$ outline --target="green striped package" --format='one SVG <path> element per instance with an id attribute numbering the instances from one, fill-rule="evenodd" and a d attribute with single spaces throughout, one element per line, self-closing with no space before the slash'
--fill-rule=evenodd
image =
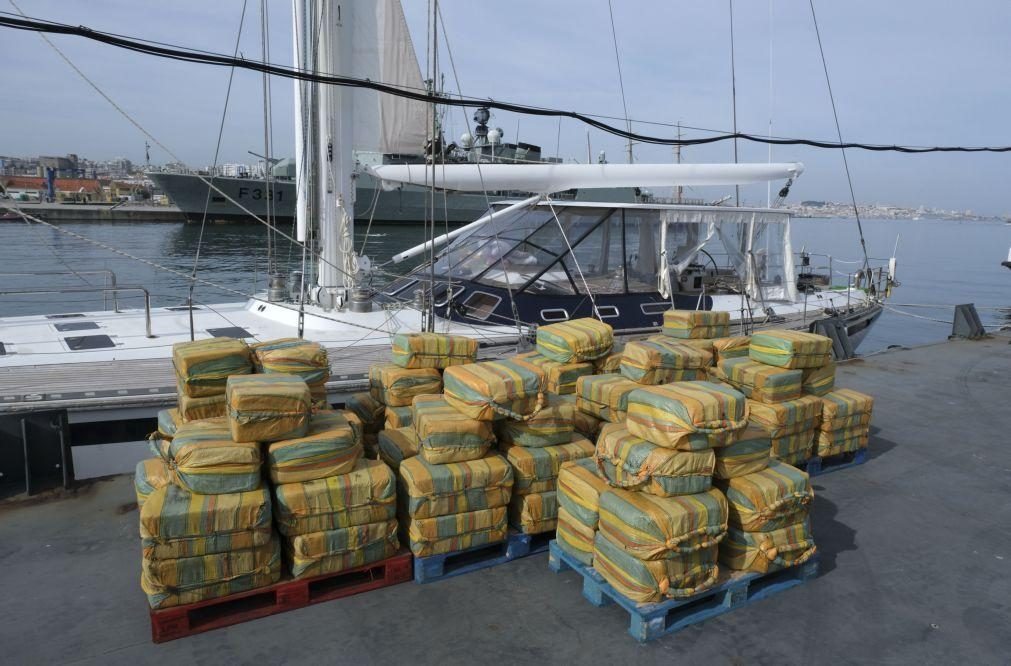
<path id="1" fill-rule="evenodd" d="M 734 442 L 747 424 L 748 410 L 744 396 L 736 390 L 709 382 L 697 381 L 658 386 L 641 387 L 631 393 L 628 400 L 627 427 L 631 433 L 656 445 L 672 449 L 695 450 L 725 446 Z"/>
<path id="2" fill-rule="evenodd" d="M 788 464 L 773 460 L 765 470 L 726 480 L 717 480 L 716 484 L 723 492 L 727 499 L 729 511 L 729 522 L 732 527 L 750 531 L 770 531 L 802 520 L 807 516 L 808 506 L 814 495 L 810 485 L 808 474 Z"/>
<path id="3" fill-rule="evenodd" d="M 749 350 L 749 355 L 751 359 L 767 365 L 795 369 L 821 367 L 831 362 L 832 341 L 827 337 L 802 331 L 786 330 L 759 331 L 752 335 Z"/>
<path id="4" fill-rule="evenodd" d="M 453 514 L 430 518 L 413 518 L 408 520 L 407 531 L 412 553 L 417 557 L 424 557 L 458 551 L 505 540 L 508 532 L 507 506 Z"/>
<path id="5" fill-rule="evenodd" d="M 552 360 L 562 363 L 594 361 L 609 354 L 614 342 L 612 326 L 592 318 L 582 318 L 574 320 L 538 327 L 536 335 L 537 352 Z"/>
<path id="6" fill-rule="evenodd" d="M 445 399 L 456 409 L 470 418 L 487 421 L 504 418 L 522 419 L 537 412 L 543 405 L 545 377 L 543 370 L 530 362 L 515 357 L 496 361 L 489 361 L 447 368 L 444 374 Z"/>
<path id="7" fill-rule="evenodd" d="M 556 490 L 556 482 L 561 466 L 568 461 L 590 457 L 594 451 L 594 443 L 577 435 L 570 443 L 536 448 L 504 444 L 499 447 L 514 470 L 514 494 L 525 494 Z"/>
<path id="8" fill-rule="evenodd" d="M 763 429 L 750 424 L 742 433 L 737 441 L 727 446 L 715 449 L 715 456 L 714 479 L 728 479 L 749 474 L 760 471 L 766 468 L 770 461 L 772 442 L 768 434 Z"/>
<path id="9" fill-rule="evenodd" d="M 633 435 L 622 424 L 607 424 L 601 431 L 594 456 L 600 471 L 610 484 L 616 487 L 664 497 L 706 492 L 711 486 L 715 460 L 713 450 L 683 451 L 661 447 Z"/>
<path id="10" fill-rule="evenodd" d="M 765 403 L 773 403 L 796 399 L 802 397 L 802 371 L 787 369 L 766 365 L 748 358 L 741 357 L 723 360 L 716 366 L 708 369 L 711 378 L 730 385 L 752 400 Z"/>
<path id="11" fill-rule="evenodd" d="M 370 367 L 369 378 L 370 394 L 377 400 L 388 406 L 397 407 L 411 406 L 414 396 L 442 393 L 442 377 L 438 370 L 433 368 L 407 369 L 391 363 L 389 364 L 375 364 Z"/>
<path id="12" fill-rule="evenodd" d="M 451 366 L 476 362 L 479 344 L 477 340 L 463 336 L 451 335 L 428 332 L 420 333 L 398 333 L 393 337 L 391 358 L 392 362 L 404 368 L 431 368 L 444 369 Z"/>
<path id="13" fill-rule="evenodd" d="M 817 550 L 810 528 L 809 521 L 806 519 L 772 531 L 750 532 L 731 527 L 719 548 L 719 562 L 728 569 L 735 571 L 747 571 L 763 574 L 802 564 L 813 556 Z"/>
<path id="14" fill-rule="evenodd" d="M 426 518 L 505 506 L 510 499 L 514 482 L 514 470 L 504 457 L 496 453 L 490 453 L 481 459 L 464 462 L 432 465 L 419 456 L 404 461 L 400 467 L 399 496 L 400 512 L 411 518 Z"/>
<path id="15" fill-rule="evenodd" d="M 304 437 L 274 442 L 266 446 L 266 461 L 271 480 L 275 484 L 280 484 L 307 481 L 347 473 L 354 469 L 357 461 L 363 454 L 362 444 L 345 415 L 338 411 L 318 412 L 311 417 L 308 431 Z"/>
<path id="16" fill-rule="evenodd" d="M 574 401 L 563 400 L 558 396 L 548 394 L 546 398 L 544 407 L 528 420 L 520 421 L 506 419 L 495 422 L 495 431 L 499 442 L 521 446 L 540 447 L 567 443 L 571 441 L 575 432 L 574 419 L 575 408 Z"/>
<path id="17" fill-rule="evenodd" d="M 670 337 L 681 339 L 708 339 L 724 337 L 729 334 L 729 313 L 724 311 L 706 311 L 678 310 L 674 309 L 664 312 L 662 333 Z"/>
<path id="18" fill-rule="evenodd" d="M 171 468 L 179 485 L 192 493 L 205 494 L 235 493 L 253 490 L 259 487 L 261 479 L 261 451 L 258 442 L 233 442 L 228 424 L 221 422 L 197 421 L 181 425 L 168 447 Z"/>
<path id="19" fill-rule="evenodd" d="M 460 412 L 441 395 L 420 395 L 415 398 L 412 405 L 413 417 L 413 426 L 418 436 L 421 455 L 428 461 L 433 463 L 450 462 L 460 462 L 482 458 L 490 449 L 495 440 L 492 422 L 476 420 Z"/>

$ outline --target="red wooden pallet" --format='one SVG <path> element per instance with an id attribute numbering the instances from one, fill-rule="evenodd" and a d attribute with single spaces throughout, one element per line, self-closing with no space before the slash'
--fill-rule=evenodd
<path id="1" fill-rule="evenodd" d="M 390 558 L 343 572 L 296 580 L 284 580 L 269 586 L 182 606 L 150 611 L 152 642 L 160 643 L 259 618 L 408 581 L 412 578 L 412 555 L 405 550 Z"/>

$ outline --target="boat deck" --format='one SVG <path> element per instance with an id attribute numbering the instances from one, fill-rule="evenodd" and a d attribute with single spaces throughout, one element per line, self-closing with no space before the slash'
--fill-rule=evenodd
<path id="1" fill-rule="evenodd" d="M 792 663 L 1008 663 L 1011 616 L 1011 504 L 1009 490 L 1011 413 L 1008 409 L 1011 346 L 1006 335 L 977 342 L 960 341 L 890 352 L 839 365 L 839 384 L 872 393 L 876 398 L 869 463 L 817 478 L 810 517 L 821 554 L 820 577 L 797 588 L 641 647 L 626 634 L 628 615 L 620 609 L 592 607 L 581 595 L 582 578 L 573 573 L 551 574 L 545 553 L 429 585 L 403 584 L 159 645 L 151 644 L 146 601 L 139 587 L 139 544 L 131 478 L 125 475 L 91 483 L 64 497 L 0 505 L 0 637 L 7 663 L 195 663 L 205 661 L 258 664 L 313 662 L 326 655 L 343 663 L 472 663 L 481 657 L 531 663 Z"/>

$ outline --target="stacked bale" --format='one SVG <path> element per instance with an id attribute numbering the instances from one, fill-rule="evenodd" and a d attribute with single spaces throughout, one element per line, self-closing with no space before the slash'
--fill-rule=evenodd
<path id="1" fill-rule="evenodd" d="M 352 413 L 361 421 L 363 430 L 363 443 L 366 454 L 369 458 L 376 459 L 378 451 L 378 433 L 384 429 L 386 408 L 383 403 L 375 399 L 369 391 L 351 394 L 345 402 L 345 409 Z"/>
<path id="2" fill-rule="evenodd" d="M 662 333 L 666 336 L 677 339 L 686 340 L 709 340 L 727 337 L 730 329 L 729 312 L 719 311 L 683 310 L 673 309 L 664 313 Z"/>
<path id="3" fill-rule="evenodd" d="M 551 359 L 537 351 L 533 351 L 518 355 L 515 357 L 532 363 L 542 369 L 545 374 L 545 392 L 556 395 L 570 395 L 575 393 L 577 380 L 581 377 L 594 374 L 595 370 L 593 362 L 572 362 L 562 363 Z"/>
<path id="4" fill-rule="evenodd" d="M 753 425 L 763 430 L 770 439 L 772 458 L 792 464 L 802 463 L 810 458 L 812 445 L 821 415 L 822 407 L 822 399 L 812 395 L 805 395 L 795 399 L 773 403 L 766 403 L 750 400 L 750 418 Z"/>
<path id="5" fill-rule="evenodd" d="M 815 454 L 823 457 L 836 455 L 841 453 L 854 452 L 868 445 L 870 421 L 873 407 L 873 397 L 851 389 L 838 389 L 825 394 L 822 398 L 822 408 L 820 424 L 817 434 L 815 446 Z"/>
<path id="6" fill-rule="evenodd" d="M 207 339 L 175 344 L 173 348 L 173 365 L 176 374 L 179 400 L 178 412 L 181 422 L 224 416 L 227 410 L 225 391 L 228 376 L 251 374 L 254 370 L 249 348 L 244 341 L 231 338 L 211 338 Z"/>
<path id="7" fill-rule="evenodd" d="M 327 407 L 326 384 L 330 377 L 330 366 L 326 349 L 321 344 L 298 338 L 282 338 L 262 342 L 251 345 L 252 358 L 256 372 L 262 374 L 285 374 L 297 376 L 305 381 L 310 390 L 315 406 L 322 408 Z"/>
<path id="8" fill-rule="evenodd" d="M 578 460 L 567 462 L 561 466 L 557 481 L 557 490 L 558 512 L 556 536 L 558 546 L 584 564 L 590 566 L 593 562 L 594 543 L 599 523 L 599 497 L 611 487 L 599 474 L 596 462 L 592 457 Z"/>
<path id="9" fill-rule="evenodd" d="M 411 426 L 412 402 L 415 396 L 442 393 L 442 376 L 437 368 L 405 368 L 393 363 L 372 365 L 369 374 L 370 393 L 373 399 L 385 406 L 385 429 L 393 429 Z"/>
<path id="10" fill-rule="evenodd" d="M 643 341 L 630 342 L 625 346 L 620 364 L 620 371 L 623 376 L 637 383 L 647 385 L 656 385 L 682 381 L 702 380 L 706 378 L 706 370 L 712 363 L 712 353 L 703 347 L 696 346 L 664 336 L 659 336 Z"/>

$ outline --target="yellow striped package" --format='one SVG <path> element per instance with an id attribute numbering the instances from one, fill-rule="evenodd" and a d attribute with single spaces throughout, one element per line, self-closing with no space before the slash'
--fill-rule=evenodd
<path id="1" fill-rule="evenodd" d="M 715 489 L 700 493 L 675 497 L 661 497 L 618 489 L 601 494 L 599 531 L 610 541 L 619 546 L 627 553 L 640 560 L 661 560 L 686 555 L 715 546 L 723 539 L 728 527 L 727 503 L 722 493 Z"/>
<path id="2" fill-rule="evenodd" d="M 365 433 L 376 433 L 384 428 L 385 414 L 385 405 L 371 396 L 370 392 L 361 392 L 350 395 L 345 403 L 346 409 L 352 412 L 361 420 Z"/>
<path id="3" fill-rule="evenodd" d="M 514 470 L 502 455 L 490 453 L 481 459 L 459 463 L 439 464 L 430 464 L 419 456 L 403 461 L 399 471 L 399 497 L 400 513 L 411 518 L 427 518 L 506 506 L 511 497 L 514 480 Z"/>
<path id="4" fill-rule="evenodd" d="M 664 311 L 663 326 L 662 333 L 672 338 L 685 339 L 708 339 L 724 337 L 729 334 L 729 312 L 721 311 L 675 310 Z"/>
<path id="5" fill-rule="evenodd" d="M 828 393 L 822 396 L 822 416 L 820 428 L 825 431 L 829 432 L 859 426 L 865 426 L 869 424 L 873 408 L 873 397 L 851 389 L 839 389 Z"/>
<path id="6" fill-rule="evenodd" d="M 575 433 L 574 420 L 575 407 L 572 401 L 563 400 L 558 396 L 548 394 L 546 398 L 544 407 L 528 420 L 520 421 L 506 419 L 495 422 L 495 432 L 500 443 L 515 444 L 520 446 L 537 447 L 551 446 L 570 442 Z"/>
<path id="7" fill-rule="evenodd" d="M 558 516 L 556 523 L 556 541 L 559 547 L 585 565 L 591 566 L 593 562 L 593 544 L 597 529 L 590 528 L 577 519 L 559 503 Z"/>
<path id="8" fill-rule="evenodd" d="M 754 425 L 749 425 L 742 433 L 737 441 L 727 446 L 715 449 L 715 456 L 714 479 L 728 479 L 749 474 L 763 470 L 769 465 L 772 445 L 771 439 L 766 431 Z"/>
<path id="9" fill-rule="evenodd" d="M 683 451 L 661 447 L 633 435 L 621 424 L 608 424 L 602 429 L 596 447 L 594 458 L 600 471 L 612 486 L 659 496 L 671 496 L 706 492 L 711 486 L 715 460 L 713 450 Z"/>
<path id="10" fill-rule="evenodd" d="M 395 471 L 399 470 L 400 465 L 403 461 L 418 455 L 420 448 L 420 443 L 414 427 L 406 427 L 396 429 L 384 430 L 378 433 L 378 458 Z"/>
<path id="11" fill-rule="evenodd" d="M 481 458 L 488 452 L 495 440 L 492 422 L 473 419 L 460 412 L 441 395 L 422 395 L 415 398 L 412 406 L 413 414 L 413 425 L 418 437 L 421 454 L 430 462 L 459 462 Z"/>
<path id="12" fill-rule="evenodd" d="M 649 603 L 672 599 L 681 599 L 696 595 L 712 587 L 719 578 L 718 553 L 716 545 L 701 549 L 688 554 L 659 560 L 641 560 L 626 552 L 602 533 L 598 532 L 594 542 L 593 567 L 617 592 L 636 603 Z"/>
<path id="13" fill-rule="evenodd" d="M 683 450 L 698 450 L 723 446 L 733 443 L 747 424 L 748 410 L 744 396 L 731 388 L 704 381 L 697 381 L 658 386 L 640 387 L 629 396 L 626 426 L 631 433 L 658 446 Z"/>
<path id="14" fill-rule="evenodd" d="M 786 463 L 771 461 L 768 467 L 762 471 L 726 480 L 718 480 L 716 484 L 727 498 L 730 526 L 749 531 L 770 531 L 802 520 L 807 516 L 808 506 L 813 497 L 808 474 Z"/>
<path id="15" fill-rule="evenodd" d="M 802 431 L 771 438 L 771 458 L 793 465 L 803 463 L 812 457 L 816 430 L 811 428 Z"/>
<path id="16" fill-rule="evenodd" d="M 610 353 L 593 361 L 594 371 L 592 374 L 610 374 L 620 372 L 620 364 L 623 357 L 623 351 L 626 344 L 616 340 Z"/>
<path id="17" fill-rule="evenodd" d="M 622 422 L 626 418 L 628 406 L 628 396 L 641 386 L 619 374 L 605 374 L 582 377 L 577 382 L 577 409 L 608 422 Z"/>
<path id="18" fill-rule="evenodd" d="M 264 488 L 246 492 L 215 495 L 192 494 L 173 483 L 152 491 L 140 509 L 140 531 L 145 557 L 159 559 L 203 555 L 257 545 L 265 541 L 256 535 L 265 530 L 268 539 L 272 513 L 269 492 Z"/>
<path id="19" fill-rule="evenodd" d="M 813 455 L 824 456 L 831 456 L 843 453 L 853 452 L 859 449 L 867 447 L 869 439 L 869 429 L 865 426 L 841 430 L 830 433 L 818 431 L 814 443 Z"/>
<path id="20" fill-rule="evenodd" d="M 556 400 L 569 404 L 573 410 L 573 427 L 575 432 L 591 440 L 595 440 L 601 426 L 604 421 L 578 408 L 578 398 L 574 395 L 568 395 L 564 396 L 557 396 Z"/>
<path id="21" fill-rule="evenodd" d="M 590 362 L 580 362 L 560 363 L 544 356 L 536 351 L 517 355 L 518 358 L 528 361 L 541 368 L 545 374 L 545 391 L 557 395 L 569 395 L 575 392 L 576 381 L 579 377 L 594 374 L 594 364 Z"/>
<path id="22" fill-rule="evenodd" d="M 503 418 L 521 419 L 538 411 L 543 404 L 545 376 L 541 368 L 527 361 L 515 357 L 496 361 L 489 361 L 447 368 L 444 374 L 445 397 L 452 406 L 470 418 L 488 421 Z"/>
<path id="23" fill-rule="evenodd" d="M 228 424 L 220 422 L 198 421 L 181 425 L 169 445 L 170 467 L 174 470 L 176 482 L 190 492 L 201 494 L 213 494 L 234 493 L 254 490 L 259 487 L 261 479 L 261 451 L 258 442 L 233 442 Z"/>
<path id="24" fill-rule="evenodd" d="M 159 457 L 140 461 L 136 466 L 134 484 L 138 507 L 142 507 L 149 496 L 156 490 L 172 483 L 172 475 L 165 460 Z"/>
<path id="25" fill-rule="evenodd" d="M 608 491 L 610 487 L 606 480 L 599 475 L 596 462 L 593 458 L 584 458 L 564 463 L 561 467 L 557 479 L 557 495 L 559 507 L 567 510 L 572 518 L 580 523 L 592 532 L 597 529 L 599 517 L 599 498 L 602 493 Z M 591 533 L 588 551 L 592 551 L 592 535 Z"/>
<path id="26" fill-rule="evenodd" d="M 249 374 L 253 372 L 249 349 L 244 341 L 231 338 L 212 338 L 174 344 L 172 353 L 173 365 L 180 385 L 180 393 L 192 397 L 205 397 L 224 393 L 228 376 Z"/>
<path id="27" fill-rule="evenodd" d="M 266 460 L 271 481 L 275 484 L 309 481 L 350 472 L 363 454 L 362 443 L 346 417 L 340 412 L 329 411 L 315 414 L 311 417 L 308 431 L 304 437 L 277 441 L 266 446 Z"/>
<path id="28" fill-rule="evenodd" d="M 667 340 L 652 340 L 629 342 L 625 347 L 620 367 L 621 374 L 625 377 L 641 384 L 651 385 L 662 384 L 678 381 L 691 381 L 705 378 L 704 368 L 712 364 L 712 355 L 708 352 L 690 345 L 677 343 L 669 337 Z"/>
<path id="29" fill-rule="evenodd" d="M 558 509 L 558 502 L 555 490 L 545 492 L 512 496 L 508 510 L 510 524 L 524 534 L 538 534 L 555 530 L 557 525 Z"/>
<path id="30" fill-rule="evenodd" d="M 370 394 L 377 400 L 388 406 L 399 407 L 410 406 L 414 397 L 419 395 L 438 394 L 442 392 L 442 378 L 438 370 L 433 368 L 408 369 L 392 364 L 376 364 L 371 367 L 369 373 Z"/>
<path id="31" fill-rule="evenodd" d="M 822 401 L 818 396 L 806 395 L 796 399 L 772 403 L 763 403 L 752 400 L 747 400 L 750 412 L 749 419 L 751 423 L 762 428 L 773 438 L 814 429 L 820 420 L 822 411 Z"/>
<path id="32" fill-rule="evenodd" d="M 835 389 L 836 362 L 831 361 L 820 367 L 802 369 L 802 390 L 805 395 L 823 396 Z"/>
<path id="33" fill-rule="evenodd" d="M 273 530 L 269 523 L 265 526 L 251 529 L 228 532 L 218 532 L 200 536 L 191 536 L 162 541 L 152 538 L 142 537 L 142 557 L 149 559 L 173 559 L 246 549 L 263 545 L 275 538 Z"/>
<path id="34" fill-rule="evenodd" d="M 168 440 L 172 439 L 179 425 L 184 422 L 182 416 L 177 408 L 159 410 L 157 417 L 157 433 L 161 439 Z"/>
<path id="35" fill-rule="evenodd" d="M 594 451 L 594 443 L 577 435 L 570 443 L 538 448 L 524 447 L 504 443 L 500 448 L 513 468 L 515 481 L 513 489 L 514 495 L 556 490 L 556 482 L 561 466 L 566 462 L 590 457 Z"/>
<path id="36" fill-rule="evenodd" d="M 178 413 L 182 423 L 191 421 L 222 417 L 227 416 L 227 400 L 224 393 L 209 396 L 193 398 L 183 392 L 182 383 L 178 388 Z"/>
<path id="37" fill-rule="evenodd" d="M 386 406 L 385 413 L 384 429 L 393 429 L 413 426 L 413 410 L 411 406 L 404 406 L 400 407 Z"/>
<path id="38" fill-rule="evenodd" d="M 737 336 L 735 337 L 723 337 L 712 340 L 712 345 L 715 363 L 728 358 L 748 357 L 750 344 L 750 336 Z"/>
<path id="39" fill-rule="evenodd" d="M 473 511 L 429 518 L 410 519 L 406 528 L 412 553 L 417 557 L 424 557 L 458 551 L 505 540 L 508 532 L 507 507 L 503 507 Z"/>
<path id="40" fill-rule="evenodd" d="M 292 375 L 275 374 L 271 375 L 238 376 L 229 378 L 226 389 L 229 421 L 233 440 L 246 442 L 268 442 L 303 437 L 308 430 L 312 398 L 309 388 L 303 380 Z"/>
<path id="41" fill-rule="evenodd" d="M 297 376 L 304 380 L 311 389 L 321 390 L 330 377 L 330 367 L 327 351 L 321 344 L 300 338 L 281 338 L 257 343 L 250 345 L 253 363 L 257 373 L 265 374 L 278 373 Z"/>
<path id="42" fill-rule="evenodd" d="M 379 460 L 360 459 L 351 473 L 306 482 L 278 485 L 274 487 L 274 517 L 277 528 L 283 535 L 291 536 L 389 520 L 396 516 L 396 479 L 391 469 Z"/>
<path id="43" fill-rule="evenodd" d="M 444 369 L 451 366 L 477 362 L 478 341 L 469 337 L 434 333 L 398 333 L 393 337 L 391 359 L 393 363 L 405 368 L 431 368 Z"/>
<path id="44" fill-rule="evenodd" d="M 158 559 L 142 558 L 142 571 L 147 581 L 157 587 L 171 589 L 182 589 L 224 582 L 237 577 L 259 573 L 268 573 L 271 562 L 280 555 L 279 542 L 276 538 L 260 546 L 200 556 L 172 559 Z"/>
<path id="45" fill-rule="evenodd" d="M 717 381 L 728 384 L 752 400 L 765 403 L 773 403 L 796 399 L 802 397 L 802 371 L 787 369 L 766 365 L 744 357 L 723 360 L 718 365 L 708 369 L 709 376 Z"/>
<path id="46" fill-rule="evenodd" d="M 772 330 L 756 332 L 752 335 L 748 354 L 752 360 L 772 366 L 795 369 L 822 367 L 831 361 L 832 342 L 830 338 L 812 333 L 790 330 Z"/>
<path id="47" fill-rule="evenodd" d="M 763 574 L 802 564 L 818 552 L 810 530 L 809 521 L 805 520 L 771 531 L 759 532 L 750 532 L 731 527 L 719 548 L 719 562 L 728 569 L 736 571 L 747 571 Z"/>
<path id="48" fill-rule="evenodd" d="M 292 577 L 298 579 L 338 572 L 376 562 L 392 556 L 399 550 L 398 522 L 394 519 L 386 521 L 299 535 L 285 540 L 285 549 L 290 559 Z"/>
<path id="49" fill-rule="evenodd" d="M 583 318 L 542 326 L 537 329 L 536 338 L 537 351 L 542 355 L 552 360 L 563 363 L 594 361 L 610 353 L 614 342 L 612 326 L 595 319 L 591 318 Z"/>

